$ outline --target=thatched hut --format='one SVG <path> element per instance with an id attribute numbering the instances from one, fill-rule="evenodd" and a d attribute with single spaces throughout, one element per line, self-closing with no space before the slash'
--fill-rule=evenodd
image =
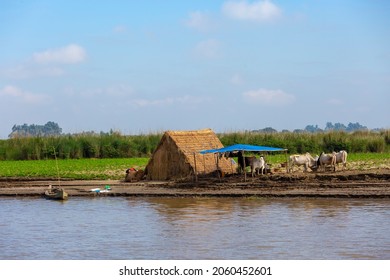
<path id="1" fill-rule="evenodd" d="M 229 159 L 224 157 L 218 158 L 218 156 L 213 154 L 199 154 L 200 151 L 209 149 L 222 148 L 223 146 L 216 134 L 210 129 L 190 131 L 169 131 L 165 132 L 145 169 L 146 177 L 149 180 L 165 180 L 185 178 L 197 175 L 208 174 L 216 172 L 219 170 L 219 174 L 227 174 L 236 172 L 236 164 Z"/>

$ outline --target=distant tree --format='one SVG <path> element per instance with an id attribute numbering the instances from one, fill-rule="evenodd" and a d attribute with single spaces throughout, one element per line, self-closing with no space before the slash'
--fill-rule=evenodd
<path id="1" fill-rule="evenodd" d="M 365 126 L 364 126 L 357 122 L 356 123 L 352 123 L 350 122 L 346 127 L 344 124 L 340 123 L 335 123 L 334 126 L 331 122 L 327 122 L 326 124 L 325 131 L 335 130 L 338 131 L 344 131 L 351 132 L 361 130 L 367 130 L 369 129 Z"/>
<path id="2" fill-rule="evenodd" d="M 334 126 L 334 130 L 341 131 L 345 131 L 347 128 L 344 124 L 340 123 L 335 123 Z"/>
<path id="3" fill-rule="evenodd" d="M 355 123 L 349 123 L 346 129 L 346 130 L 350 132 L 355 131 L 361 130 L 365 130 L 369 129 L 367 127 L 362 125 L 357 122 Z"/>
<path id="4" fill-rule="evenodd" d="M 16 124 L 12 127 L 12 131 L 9 135 L 8 137 L 10 138 L 23 137 L 44 136 L 50 136 L 61 135 L 62 131 L 62 130 L 57 123 L 50 121 L 43 125 L 38 125 L 34 124 L 30 125 L 25 124 L 21 125 L 16 125 Z"/>
<path id="5" fill-rule="evenodd" d="M 267 127 L 259 130 L 260 132 L 269 133 L 276 133 L 277 131 L 277 130 L 271 127 Z"/>
<path id="6" fill-rule="evenodd" d="M 271 127 L 266 127 L 266 128 L 254 130 L 252 130 L 252 132 L 263 133 L 274 133 L 278 132 L 277 130 Z"/>
<path id="7" fill-rule="evenodd" d="M 58 124 L 54 122 L 50 121 L 43 126 L 43 135 L 45 136 L 60 135 L 62 132 L 62 128 L 60 128 Z"/>
<path id="8" fill-rule="evenodd" d="M 323 130 L 319 128 L 318 125 L 307 125 L 304 130 L 308 132 L 314 133 L 316 132 L 320 132 Z"/>
<path id="9" fill-rule="evenodd" d="M 335 123 L 333 126 L 332 122 L 327 122 L 326 124 L 325 131 L 329 131 L 333 130 L 340 131 L 345 131 L 347 128 L 344 124 L 340 123 Z"/>
<path id="10" fill-rule="evenodd" d="M 326 124 L 325 131 L 333 130 L 334 128 L 333 124 L 331 123 L 333 122 L 327 122 Z"/>

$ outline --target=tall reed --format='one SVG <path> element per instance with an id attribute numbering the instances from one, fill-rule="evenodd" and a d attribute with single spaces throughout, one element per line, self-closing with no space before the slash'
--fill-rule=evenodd
<path id="1" fill-rule="evenodd" d="M 56 157 L 60 159 L 105 158 L 118 158 L 149 157 L 154 151 L 162 137 L 162 133 L 139 135 L 123 135 L 115 133 L 66 135 L 54 137 L 37 137 L 15 138 L 0 141 L 0 160 L 31 160 L 54 159 L 53 149 L 56 149 Z M 303 153 L 308 152 L 315 153 L 336 151 L 344 149 L 350 152 L 359 153 L 376 152 L 374 153 L 390 152 L 390 130 L 384 130 L 379 132 L 369 131 L 363 131 L 350 133 L 337 131 L 313 133 L 305 133 L 283 132 L 272 133 L 250 132 L 240 132 L 218 133 L 218 137 L 225 146 L 239 143 L 286 148 L 291 153 Z"/>

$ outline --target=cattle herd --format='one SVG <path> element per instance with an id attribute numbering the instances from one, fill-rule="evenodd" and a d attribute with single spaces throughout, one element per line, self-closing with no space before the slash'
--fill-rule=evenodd
<path id="1" fill-rule="evenodd" d="M 336 167 L 340 163 L 342 163 L 342 169 L 346 168 L 347 160 L 347 152 L 344 150 L 342 150 L 338 152 L 333 152 L 329 154 L 323 152 L 318 156 L 314 158 L 308 153 L 304 155 L 298 155 L 298 159 L 296 155 L 290 156 L 289 161 L 289 172 L 293 171 L 292 169 L 294 165 L 304 165 L 306 172 L 308 167 L 314 171 L 318 170 L 321 171 L 325 171 L 328 166 L 332 171 L 336 171 Z"/>
<path id="2" fill-rule="evenodd" d="M 336 171 L 336 166 L 341 163 L 343 171 L 346 166 L 347 162 L 347 152 L 344 150 L 337 152 L 333 152 L 329 154 L 323 152 L 318 156 L 313 157 L 310 153 L 295 155 L 291 155 L 287 164 L 287 171 L 290 173 L 294 171 L 294 167 L 303 166 L 305 172 L 307 172 L 309 168 L 313 171 L 324 171 L 328 169 L 328 168 L 333 171 Z M 265 174 L 269 168 L 263 156 L 259 158 L 254 157 L 256 156 L 246 157 L 239 156 L 238 160 L 241 170 L 244 170 L 246 166 L 251 166 L 251 171 L 252 177 L 260 174 Z"/>

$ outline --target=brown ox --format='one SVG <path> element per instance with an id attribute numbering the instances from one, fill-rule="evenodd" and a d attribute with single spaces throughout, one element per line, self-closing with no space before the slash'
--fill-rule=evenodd
<path id="1" fill-rule="evenodd" d="M 253 161 L 256 157 L 254 156 L 249 157 L 245 157 L 243 156 L 241 151 L 239 152 L 238 153 L 238 162 L 240 169 L 240 171 L 245 171 L 245 168 L 251 166 L 251 165 Z"/>

